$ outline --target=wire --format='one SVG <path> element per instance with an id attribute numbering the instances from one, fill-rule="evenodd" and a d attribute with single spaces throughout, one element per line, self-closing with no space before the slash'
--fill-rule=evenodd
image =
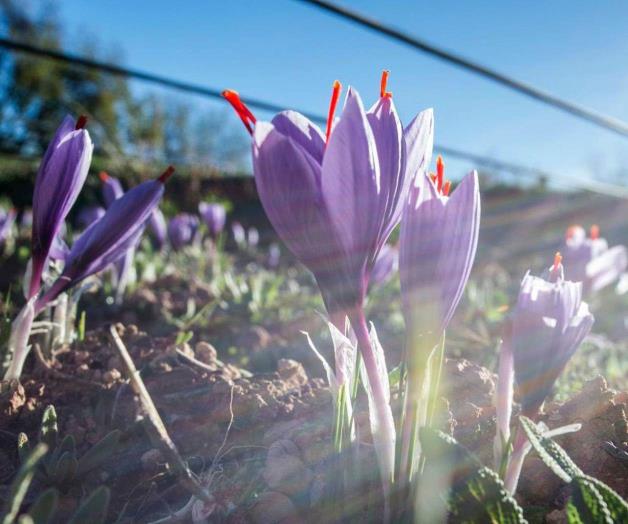
<path id="1" fill-rule="evenodd" d="M 375 20 L 326 0 L 297 0 L 303 3 L 311 5 L 367 28 L 411 47 L 429 54 L 439 59 L 484 77 L 533 99 L 623 136 L 628 138 L 628 124 L 622 121 L 569 101 L 542 90 L 459 55 L 443 49 L 435 45 L 389 26 L 384 25 Z"/>
<path id="2" fill-rule="evenodd" d="M 58 61 L 72 65 L 77 65 L 101 71 L 118 76 L 132 78 L 162 86 L 210 98 L 222 99 L 221 90 L 207 87 L 162 76 L 135 69 L 115 65 L 63 52 L 46 49 L 32 45 L 0 37 L 0 46 L 8 49 Z M 448 156 L 470 161 L 480 166 L 509 172 L 516 175 L 548 178 L 548 180 L 569 180 L 569 186 L 575 189 L 579 188 L 590 192 L 622 198 L 628 198 L 628 190 L 620 186 L 553 174 L 535 168 L 499 160 L 443 145 L 435 144 L 435 150 Z M 251 107 L 262 111 L 277 112 L 284 110 L 282 106 L 259 99 L 244 97 L 241 98 Z M 299 111 L 314 122 L 325 123 L 327 117 L 309 112 Z"/>

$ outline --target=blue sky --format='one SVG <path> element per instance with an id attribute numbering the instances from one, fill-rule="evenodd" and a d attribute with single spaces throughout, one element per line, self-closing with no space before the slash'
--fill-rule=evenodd
<path id="1" fill-rule="evenodd" d="M 628 171 L 616 178 L 628 160 L 628 140 L 525 98 L 506 89 L 293 0 L 256 1 L 252 0 L 211 1 L 119 0 L 65 0 L 57 5 L 71 35 L 94 34 L 103 46 L 121 50 L 125 65 L 213 87 L 231 87 L 246 95 L 317 113 L 327 112 L 331 84 L 336 78 L 357 88 L 368 106 L 377 97 L 381 69 L 391 69 L 390 87 L 402 118 L 406 122 L 420 109 L 434 106 L 436 117 L 436 141 L 444 144 L 561 173 L 628 181 Z M 404 1 L 346 0 L 341 3 L 560 96 L 628 122 L 628 32 L 628 2 L 519 1 L 429 2 Z M 447 163 L 454 178 L 471 165 L 452 161 Z"/>

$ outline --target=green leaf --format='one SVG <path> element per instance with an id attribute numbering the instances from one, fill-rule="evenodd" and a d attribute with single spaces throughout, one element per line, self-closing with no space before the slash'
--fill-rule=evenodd
<path id="1" fill-rule="evenodd" d="M 19 513 L 20 508 L 34 475 L 36 467 L 40 459 L 44 456 L 48 449 L 47 445 L 43 443 L 39 443 L 28 456 L 23 463 L 11 485 L 9 495 L 3 508 L 2 517 L 2 524 L 10 524 L 14 523 Z"/>
<path id="2" fill-rule="evenodd" d="M 80 477 L 90 471 L 99 466 L 112 456 L 117 448 L 121 434 L 121 430 L 113 430 L 90 448 L 80 459 L 78 463 L 77 476 Z"/>
<path id="3" fill-rule="evenodd" d="M 48 445 L 51 450 L 54 450 L 56 446 L 58 434 L 57 417 L 55 409 L 53 405 L 48 405 L 44 412 L 40 429 L 39 437 L 39 441 Z"/>
<path id="4" fill-rule="evenodd" d="M 462 482 L 458 482 L 452 492 L 450 507 L 452 515 L 469 524 L 522 524 L 527 522 L 524 516 L 523 511 L 514 498 L 506 489 L 503 483 L 497 474 L 488 468 L 482 467 Z"/>
<path id="5" fill-rule="evenodd" d="M 95 524 L 103 524 L 106 518 L 110 499 L 110 491 L 106 486 L 101 486 L 92 492 L 81 504 L 67 524 L 82 524 L 86 523 Z"/>
<path id="6" fill-rule="evenodd" d="M 628 504 L 620 496 L 620 495 L 611 488 L 599 480 L 589 476 L 581 476 L 573 480 L 583 485 L 587 489 L 594 488 L 596 491 L 602 498 L 608 510 L 612 522 L 619 523 L 628 522 Z"/>
<path id="7" fill-rule="evenodd" d="M 551 439 L 543 436 L 541 431 L 531 419 L 520 415 L 519 420 L 531 444 L 545 464 L 560 478 L 568 483 L 576 476 L 585 476 L 582 471 L 572 460 L 562 448 Z"/>
<path id="8" fill-rule="evenodd" d="M 581 521 L 590 524 L 615 524 L 610 511 L 603 497 L 594 484 L 587 477 L 575 477 L 572 482 L 572 492 L 571 501 L 576 510 Z"/>
<path id="9" fill-rule="evenodd" d="M 521 524 L 526 522 L 522 510 L 514 499 L 506 489 L 498 475 L 482 465 L 478 458 L 461 445 L 452 437 L 440 431 L 426 427 L 422 427 L 419 433 L 423 451 L 428 461 L 437 460 L 444 464 L 449 463 L 454 473 L 454 480 L 451 490 L 449 502 L 451 515 L 469 524 L 482 524 L 486 523 L 503 524 Z"/>
<path id="10" fill-rule="evenodd" d="M 31 518 L 34 524 L 47 524 L 52 521 L 58 505 L 59 493 L 55 488 L 49 488 L 40 494 L 39 496 L 30 508 L 28 514 Z"/>

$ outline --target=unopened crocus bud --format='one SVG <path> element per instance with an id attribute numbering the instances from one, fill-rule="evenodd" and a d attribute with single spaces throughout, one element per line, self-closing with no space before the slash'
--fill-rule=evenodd
<path id="1" fill-rule="evenodd" d="M 41 285 L 41 279 L 52 243 L 84 184 L 92 158 L 93 146 L 89 134 L 84 128 L 86 118 L 80 117 L 77 122 L 68 115 L 56 132 L 45 154 L 37 174 L 33 197 L 32 256 L 32 268 L 28 290 L 28 298 L 37 294 Z"/>
<path id="2" fill-rule="evenodd" d="M 281 257 L 281 249 L 277 243 L 272 243 L 269 247 L 267 261 L 267 266 L 271 269 L 276 269 L 279 265 Z"/>
<path id="3" fill-rule="evenodd" d="M 223 205 L 216 203 L 211 203 L 201 202 L 199 205 L 199 213 L 208 230 L 211 237 L 215 239 L 223 230 L 226 222 L 226 211 Z"/>
<path id="4" fill-rule="evenodd" d="M 168 235 L 171 246 L 175 250 L 179 250 L 188 245 L 193 244 L 199 225 L 199 221 L 197 217 L 186 213 L 180 213 L 170 220 L 168 227 Z"/>
<path id="5" fill-rule="evenodd" d="M 257 246 L 259 242 L 259 233 L 258 229 L 254 227 L 250 227 L 248 230 L 247 235 L 247 243 L 249 247 L 253 248 L 257 247 Z"/>
<path id="6" fill-rule="evenodd" d="M 625 246 L 619 245 L 609 248 L 608 243 L 604 238 L 600 237 L 600 228 L 596 224 L 590 228 L 589 238 L 581 226 L 572 226 L 568 228 L 562 252 L 564 256 L 563 261 L 566 277 L 574 281 L 582 281 L 584 293 L 595 292 L 617 281 L 628 266 L 628 251 Z"/>
<path id="7" fill-rule="evenodd" d="M 77 217 L 77 223 L 82 230 L 90 226 L 94 222 L 101 218 L 105 213 L 105 209 L 100 206 L 91 206 L 81 210 Z"/>
<path id="8" fill-rule="evenodd" d="M 106 207 L 109 208 L 112 203 L 124 194 L 124 190 L 120 181 L 116 178 L 111 176 L 103 171 L 98 174 L 102 183 L 102 196 Z"/>

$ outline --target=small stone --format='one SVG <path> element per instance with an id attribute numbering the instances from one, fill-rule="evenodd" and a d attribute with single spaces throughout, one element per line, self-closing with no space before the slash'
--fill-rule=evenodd
<path id="1" fill-rule="evenodd" d="M 282 439 L 272 444 L 267 455 L 263 476 L 270 488 L 290 496 L 306 493 L 312 480 L 312 473 L 304 464 L 301 458 L 299 450 L 293 441 L 286 439 Z"/>
<path id="2" fill-rule="evenodd" d="M 143 470 L 150 474 L 155 474 L 161 469 L 164 462 L 164 458 L 161 452 L 158 449 L 154 448 L 147 451 L 141 456 L 140 461 L 142 465 Z"/>
<path id="3" fill-rule="evenodd" d="M 111 384 L 121 379 L 121 373 L 115 368 L 108 371 L 103 374 L 103 379 L 106 384 Z"/>
<path id="4" fill-rule="evenodd" d="M 196 344 L 194 351 L 197 359 L 202 362 L 206 364 L 212 364 L 216 362 L 217 358 L 217 351 L 213 345 L 205 341 L 201 341 Z"/>

